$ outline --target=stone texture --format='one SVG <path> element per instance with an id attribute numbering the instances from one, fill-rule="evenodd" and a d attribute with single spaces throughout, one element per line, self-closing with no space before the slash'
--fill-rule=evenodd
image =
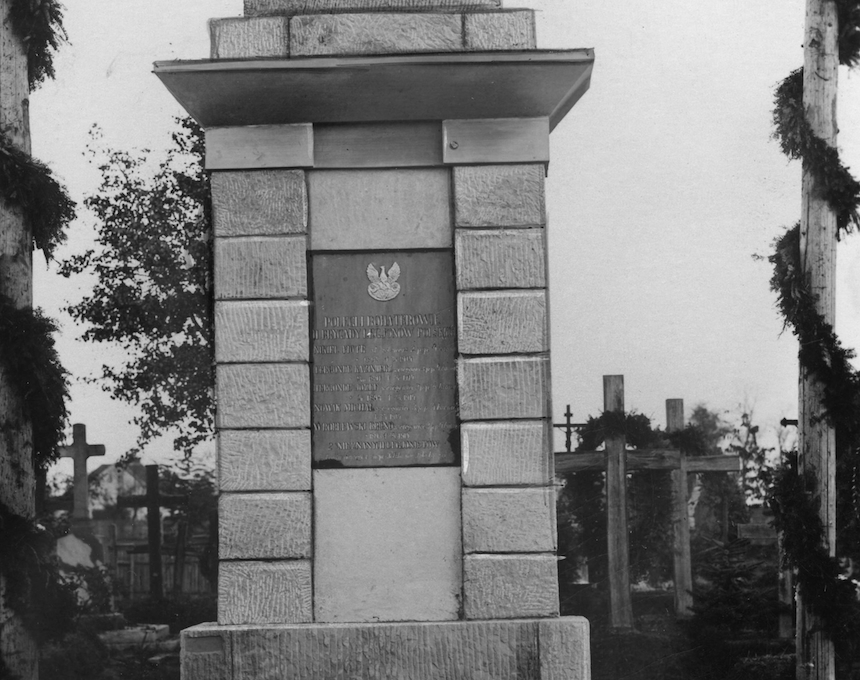
<path id="1" fill-rule="evenodd" d="M 214 171 L 211 176 L 214 232 L 216 236 L 254 236 L 306 233 L 308 216 L 307 195 L 304 170 L 251 170 L 247 171 Z"/>
<path id="2" fill-rule="evenodd" d="M 201 624 L 182 632 L 183 649 L 190 655 L 204 653 L 198 640 L 214 647 L 211 641 L 214 636 L 223 637 L 231 680 L 255 680 L 281 678 L 298 678 L 302 680 L 352 680 L 356 678 L 382 678 L 394 680 L 534 680 L 589 680 L 588 621 L 579 617 L 562 617 L 553 619 L 537 618 L 484 621 L 376 623 L 331 625 L 323 624 L 294 625 L 282 624 L 248 626 Z M 184 680 L 209 680 L 208 676 L 183 676 Z"/>
<path id="3" fill-rule="evenodd" d="M 308 366 L 304 364 L 230 364 L 218 366 L 216 370 L 216 424 L 219 429 L 310 427 L 310 379 Z"/>
<path id="4" fill-rule="evenodd" d="M 502 0 L 244 0 L 244 16 L 308 14 L 353 11 L 369 12 L 378 11 L 455 11 L 473 9 L 499 8 Z"/>
<path id="5" fill-rule="evenodd" d="M 548 351 L 546 295 L 544 291 L 512 291 L 502 292 L 461 293 L 458 297 L 458 346 L 461 354 L 497 354 L 534 353 Z"/>
<path id="6" fill-rule="evenodd" d="M 544 182 L 545 170 L 542 164 L 459 166 L 454 168 L 455 225 L 459 227 L 524 227 L 543 226 L 545 222 Z"/>
<path id="7" fill-rule="evenodd" d="M 259 237 L 215 238 L 214 286 L 216 299 L 262 299 L 307 297 L 306 240 L 305 236 L 285 237 Z"/>
<path id="8" fill-rule="evenodd" d="M 465 553 L 503 553 L 554 552 L 556 547 L 555 495 L 552 486 L 542 488 L 464 489 L 462 496 L 463 530 L 463 545 Z"/>
<path id="9" fill-rule="evenodd" d="M 182 677 L 191 680 L 232 680 L 232 636 L 230 632 L 225 630 L 220 630 L 211 623 L 182 630 L 181 638 L 180 658 Z"/>
<path id="10" fill-rule="evenodd" d="M 533 10 L 520 10 L 508 12 L 492 12 L 470 13 L 465 15 L 464 29 L 466 50 L 485 50 L 521 50 L 536 49 L 535 14 Z"/>
<path id="11" fill-rule="evenodd" d="M 452 245 L 452 233 L 450 209 L 450 172 L 444 168 L 401 170 L 348 170 L 314 171 L 308 173 L 310 201 L 310 228 L 311 248 L 315 250 L 346 249 L 446 248 Z"/>
<path id="12" fill-rule="evenodd" d="M 464 559 L 464 599 L 465 615 L 467 619 L 487 619 L 550 616 L 557 616 L 559 610 L 557 568 L 557 559 L 555 555 L 467 555 Z"/>
<path id="13" fill-rule="evenodd" d="M 289 33 L 288 20 L 284 17 L 262 17 L 260 18 L 237 18 L 213 19 L 209 21 L 210 36 L 211 42 L 210 53 L 211 59 L 229 59 L 271 57 L 287 57 L 289 53 Z"/>
<path id="14" fill-rule="evenodd" d="M 461 359 L 458 365 L 458 377 L 461 420 L 479 420 L 521 418 L 543 418 L 549 416 L 549 360 L 544 357 L 492 358 Z"/>
<path id="15" fill-rule="evenodd" d="M 220 560 L 239 559 L 284 559 L 311 557 L 311 494 L 304 492 L 262 493 L 222 494 L 219 500 L 219 556 Z"/>
<path id="16" fill-rule="evenodd" d="M 459 618 L 462 567 L 459 469 L 450 467 L 385 469 L 377 468 L 318 470 L 314 472 L 315 533 L 314 540 L 314 621 L 333 622 L 423 620 L 451 620 Z"/>
<path id="17" fill-rule="evenodd" d="M 465 423 L 461 426 L 461 449 L 463 482 L 468 486 L 539 485 L 549 484 L 553 477 L 550 431 L 551 427 L 548 421 L 515 421 L 511 422 Z"/>
<path id="18" fill-rule="evenodd" d="M 312 621 L 312 587 L 310 562 L 305 560 L 271 562 L 229 561 L 219 563 L 218 594 L 218 623 L 222 625 L 235 624 L 304 623 Z"/>
<path id="19" fill-rule="evenodd" d="M 457 14 L 381 13 L 363 13 L 359 14 L 324 14 L 296 16 L 290 20 L 290 56 L 295 57 L 451 52 L 463 49 L 462 16 Z"/>
<path id="20" fill-rule="evenodd" d="M 249 362 L 307 361 L 309 357 L 309 304 L 303 301 L 222 301 L 215 304 L 215 360 L 220 363 Z"/>
<path id="21" fill-rule="evenodd" d="M 218 478 L 220 491 L 292 491 L 309 490 L 311 486 L 311 443 L 309 430 L 266 430 L 260 431 L 238 430 L 222 430 L 218 436 Z"/>
<path id="22" fill-rule="evenodd" d="M 543 229 L 517 230 L 485 230 L 477 231 L 458 229 L 456 233 L 455 248 L 457 275 L 457 286 L 459 290 L 481 289 L 542 288 L 546 286 L 545 233 Z"/>
<path id="23" fill-rule="evenodd" d="M 540 661 L 540 676 L 542 680 L 567 680 L 571 678 L 589 678 L 591 666 L 590 649 L 590 628 L 588 620 L 584 618 L 564 617 L 565 618 L 543 620 L 538 624 Z"/>

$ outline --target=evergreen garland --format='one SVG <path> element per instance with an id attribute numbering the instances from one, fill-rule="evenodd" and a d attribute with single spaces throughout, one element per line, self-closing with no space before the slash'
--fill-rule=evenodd
<path id="1" fill-rule="evenodd" d="M 773 267 L 771 286 L 777 296 L 778 308 L 798 339 L 801 370 L 816 376 L 823 386 L 822 406 L 826 420 L 837 431 L 837 477 L 851 480 L 850 490 L 837 491 L 838 515 L 837 536 L 860 536 L 860 501 L 857 481 L 860 476 L 860 374 L 850 365 L 855 353 L 842 345 L 833 328 L 815 309 L 815 300 L 802 267 L 800 247 L 800 226 L 798 222 L 776 241 L 774 253 L 768 258 Z M 774 513 L 774 524 L 783 534 L 786 564 L 797 569 L 797 587 L 812 612 L 819 617 L 821 627 L 833 641 L 837 651 L 844 652 L 860 632 L 853 584 L 844 578 L 844 571 L 824 546 L 824 529 L 817 510 L 819 499 L 814 496 L 814 479 L 800 476 L 796 458 L 785 463 L 775 476 L 768 503 Z M 860 184 L 840 161 L 838 151 L 813 133 L 803 108 L 803 69 L 797 69 L 777 87 L 773 114 L 774 136 L 788 158 L 802 160 L 806 169 L 812 174 L 821 197 L 829 203 L 836 216 L 838 238 L 860 226 Z M 860 0 L 835 0 L 839 24 L 839 62 L 850 67 L 860 65 Z"/>
<path id="2" fill-rule="evenodd" d="M 75 217 L 75 205 L 66 192 L 65 188 L 57 182 L 49 168 L 13 145 L 4 135 L 0 135 L 0 196 L 7 205 L 20 207 L 30 226 L 36 246 L 50 259 L 56 246 L 65 241 L 64 229 Z"/>
<path id="3" fill-rule="evenodd" d="M 42 315 L 41 311 L 28 308 L 18 309 L 0 295 L 0 360 L 11 383 L 22 399 L 33 429 L 33 453 L 35 467 L 43 472 L 57 457 L 58 447 L 63 438 L 68 416 L 66 405 L 68 394 L 67 373 L 60 363 L 52 335 L 57 329 L 55 323 Z"/>
<path id="4" fill-rule="evenodd" d="M 9 16 L 13 29 L 25 45 L 27 52 L 29 90 L 33 90 L 47 78 L 54 79 L 53 53 L 58 49 L 60 44 L 67 41 L 67 35 L 63 26 L 63 6 L 56 0 L 12 0 Z"/>

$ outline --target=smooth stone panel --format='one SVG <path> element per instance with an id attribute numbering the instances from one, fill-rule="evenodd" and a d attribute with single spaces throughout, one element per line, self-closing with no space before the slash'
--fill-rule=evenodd
<path id="1" fill-rule="evenodd" d="M 557 565 L 557 559 L 554 554 L 544 555 L 467 555 L 464 559 L 464 599 L 465 615 L 467 619 L 489 619 L 546 616 L 557 616 L 559 611 Z"/>
<path id="2" fill-rule="evenodd" d="M 218 474 L 219 487 L 222 492 L 237 491 L 292 491 L 309 490 L 311 486 L 311 439 L 309 430 L 222 430 L 218 436 Z"/>
<path id="3" fill-rule="evenodd" d="M 312 586 L 310 561 L 305 560 L 271 562 L 249 561 L 227 561 L 219 563 L 218 588 L 218 623 L 222 625 L 237 624 L 304 623 L 312 621 Z"/>
<path id="4" fill-rule="evenodd" d="M 473 489 L 464 487 L 462 499 L 464 553 L 503 553 L 554 552 L 556 547 L 555 495 L 552 487 L 535 488 Z"/>
<path id="5" fill-rule="evenodd" d="M 538 485 L 549 484 L 553 478 L 550 439 L 551 425 L 547 420 L 537 421 L 522 421 L 478 423 L 464 423 L 461 427 L 462 470 L 464 485 L 477 487 L 527 484 Z"/>
<path id="6" fill-rule="evenodd" d="M 308 173 L 310 212 L 310 237 L 312 250 L 346 249 L 351 250 L 413 248 L 450 248 L 453 239 L 450 204 L 450 171 L 446 168 L 428 169 L 390 170 L 347 170 L 313 171 Z"/>
<path id="7" fill-rule="evenodd" d="M 555 619 L 546 619 L 538 622 L 540 665 L 540 676 L 542 680 L 567 680 L 575 678 L 589 678 L 591 669 L 590 644 L 590 625 L 587 619 L 579 617 L 563 617 Z"/>
<path id="8" fill-rule="evenodd" d="M 315 535 L 314 542 L 314 621 L 329 622 L 427 620 L 453 620 L 459 618 L 462 560 L 460 502 L 460 476 L 458 467 L 427 468 L 318 470 L 314 472 Z"/>
<path id="9" fill-rule="evenodd" d="M 381 13 L 364 13 L 360 14 L 325 14 L 297 16 L 290 20 L 290 56 L 294 57 L 451 52 L 463 49 L 463 29 L 462 16 L 457 14 Z"/>
<path id="10" fill-rule="evenodd" d="M 260 237 L 215 238 L 214 286 L 216 299 L 267 299 L 307 297 L 306 237 L 302 236 Z"/>
<path id="11" fill-rule="evenodd" d="M 458 342 L 461 354 L 495 354 L 536 353 L 548 350 L 546 295 L 544 291 L 506 291 L 499 292 L 461 293 L 458 297 L 458 323 L 459 327 Z"/>
<path id="12" fill-rule="evenodd" d="M 457 227 L 532 227 L 545 225 L 544 183 L 545 171 L 543 164 L 525 164 L 521 165 L 501 165 L 463 166 L 454 168 L 454 189 L 455 223 Z"/>
<path id="13" fill-rule="evenodd" d="M 307 229 L 308 207 L 304 170 L 248 170 L 244 171 L 216 171 L 211 174 L 214 234 L 218 236 L 255 236 L 305 233 Z"/>
<path id="14" fill-rule="evenodd" d="M 318 13 L 353 11 L 369 12 L 376 11 L 455 11 L 459 10 L 497 8 L 501 6 L 501 0 L 244 0 L 244 16 L 309 14 Z"/>
<path id="15" fill-rule="evenodd" d="M 310 427 L 310 378 L 307 364 L 227 364 L 216 367 L 216 426 L 220 429 Z"/>
<path id="16" fill-rule="evenodd" d="M 456 250 L 457 286 L 459 290 L 481 289 L 544 288 L 546 283 L 545 233 L 543 229 L 525 230 L 485 230 L 479 231 L 456 229 Z"/>
<path id="17" fill-rule="evenodd" d="M 283 17 L 240 18 L 211 19 L 209 23 L 211 44 L 210 53 L 212 59 L 227 59 L 273 57 L 287 57 L 289 53 L 289 33 L 288 20 Z"/>
<path id="18" fill-rule="evenodd" d="M 518 10 L 507 12 L 491 12 L 469 13 L 465 15 L 465 42 L 467 50 L 500 50 L 521 50 L 536 49 L 535 14 L 533 10 Z"/>
<path id="19" fill-rule="evenodd" d="M 182 677 L 191 680 L 232 680 L 232 635 L 230 631 L 218 629 L 215 624 L 210 623 L 185 629 L 181 633 L 180 661 Z"/>
<path id="20" fill-rule="evenodd" d="M 309 303 L 302 301 L 220 301 L 215 303 L 215 358 L 218 363 L 252 362 L 305 361 L 309 359 Z"/>
<path id="21" fill-rule="evenodd" d="M 549 416 L 549 360 L 544 357 L 525 357 L 521 358 L 489 358 L 461 359 L 458 366 L 458 377 L 461 420 L 477 420 L 526 418 L 543 418 Z"/>
<path id="22" fill-rule="evenodd" d="M 311 494 L 306 492 L 290 492 L 286 493 L 264 493 L 222 494 L 219 500 L 219 556 L 220 560 L 239 559 L 285 559 L 311 557 Z"/>

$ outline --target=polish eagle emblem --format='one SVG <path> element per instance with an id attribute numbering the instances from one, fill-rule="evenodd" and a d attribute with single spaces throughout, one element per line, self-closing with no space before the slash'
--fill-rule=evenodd
<path id="1" fill-rule="evenodd" d="M 368 265 L 366 270 L 367 276 L 370 282 L 368 286 L 368 293 L 374 299 L 380 301 L 387 301 L 393 299 L 399 294 L 401 286 L 397 281 L 400 275 L 400 269 L 398 263 L 394 262 L 386 274 L 384 266 L 380 266 L 380 271 L 378 272 L 372 263 Z"/>

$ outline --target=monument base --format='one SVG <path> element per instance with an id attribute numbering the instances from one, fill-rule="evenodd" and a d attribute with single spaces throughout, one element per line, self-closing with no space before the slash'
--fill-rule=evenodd
<path id="1" fill-rule="evenodd" d="M 475 680 L 588 680 L 590 676 L 589 623 L 582 617 L 436 622 L 255 625 L 234 625 L 202 624 L 183 631 L 181 659 L 183 680 L 410 680 L 449 680 L 453 678 Z"/>

